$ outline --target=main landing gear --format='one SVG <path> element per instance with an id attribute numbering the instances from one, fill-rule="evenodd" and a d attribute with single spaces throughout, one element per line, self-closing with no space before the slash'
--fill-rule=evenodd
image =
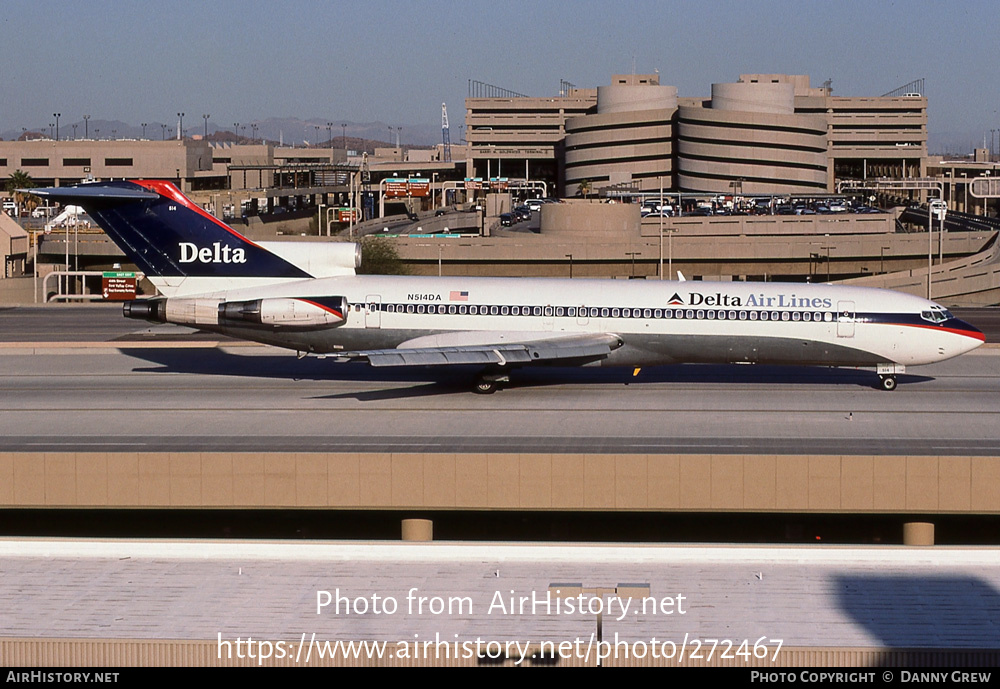
<path id="1" fill-rule="evenodd" d="M 493 371 L 487 370 L 479 374 L 476 379 L 472 390 L 477 394 L 492 394 L 498 390 L 502 384 L 509 383 L 510 379 L 509 372 L 503 371 Z"/>
<path id="2" fill-rule="evenodd" d="M 895 375 L 880 375 L 880 387 L 882 390 L 889 391 L 895 390 L 897 386 L 897 381 Z"/>

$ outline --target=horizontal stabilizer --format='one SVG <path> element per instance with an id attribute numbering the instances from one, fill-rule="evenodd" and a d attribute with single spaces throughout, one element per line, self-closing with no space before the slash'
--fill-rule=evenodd
<path id="1" fill-rule="evenodd" d="M 159 198 L 159 194 L 141 189 L 85 184 L 71 187 L 51 187 L 19 190 L 25 193 L 61 202 L 92 201 L 108 200 L 122 202 L 148 200 L 155 200 Z"/>

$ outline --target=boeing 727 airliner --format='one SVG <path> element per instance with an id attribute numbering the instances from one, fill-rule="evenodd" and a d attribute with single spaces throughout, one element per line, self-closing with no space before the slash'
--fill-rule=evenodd
<path id="1" fill-rule="evenodd" d="M 83 206 L 163 295 L 124 303 L 125 316 L 179 324 L 343 361 L 368 361 L 373 367 L 470 364 L 483 367 L 473 389 L 487 394 L 509 380 L 510 369 L 536 365 L 586 365 L 641 366 L 682 363 L 747 363 L 871 367 L 878 373 L 882 389 L 892 390 L 905 367 L 941 361 L 972 350 L 984 342 L 984 335 L 934 302 L 906 294 L 869 288 L 783 283 L 581 280 L 509 278 L 356 276 L 360 255 L 357 244 L 253 242 L 201 209 L 167 181 L 137 180 L 31 190 L 38 196 Z"/>

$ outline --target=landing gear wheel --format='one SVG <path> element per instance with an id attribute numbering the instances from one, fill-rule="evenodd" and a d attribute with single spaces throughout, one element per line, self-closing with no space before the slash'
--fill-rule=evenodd
<path id="1" fill-rule="evenodd" d="M 897 381 L 895 375 L 884 375 L 880 377 L 880 388 L 886 391 L 891 391 L 897 388 Z"/>
<path id="2" fill-rule="evenodd" d="M 496 381 L 481 377 L 476 380 L 472 391 L 478 394 L 492 394 L 496 392 L 498 388 L 498 384 Z"/>

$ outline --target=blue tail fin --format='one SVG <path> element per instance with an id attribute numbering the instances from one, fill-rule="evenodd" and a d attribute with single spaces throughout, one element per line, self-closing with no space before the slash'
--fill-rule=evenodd
<path id="1" fill-rule="evenodd" d="M 248 239 L 195 204 L 170 182 L 155 180 L 115 181 L 30 190 L 36 195 L 82 206 L 136 265 L 149 276 L 161 277 L 274 278 L 310 278 L 308 273 Z"/>

